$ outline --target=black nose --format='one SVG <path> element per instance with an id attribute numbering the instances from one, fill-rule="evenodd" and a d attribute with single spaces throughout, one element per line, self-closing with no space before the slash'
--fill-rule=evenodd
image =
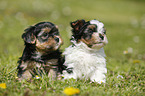
<path id="1" fill-rule="evenodd" d="M 59 38 L 55 37 L 57 38 L 54 38 L 56 42 L 59 42 Z"/>
<path id="2" fill-rule="evenodd" d="M 104 37 L 102 34 L 99 34 L 99 36 L 103 41 Z"/>

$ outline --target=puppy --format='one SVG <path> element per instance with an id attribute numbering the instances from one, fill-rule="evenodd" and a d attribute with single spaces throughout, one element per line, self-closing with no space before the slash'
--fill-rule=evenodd
<path id="1" fill-rule="evenodd" d="M 104 24 L 96 20 L 92 20 L 87 22 L 84 20 L 76 20 L 78 21 L 71 22 L 72 32 L 73 35 L 72 36 L 71 41 L 73 44 L 67 48 L 65 50 L 63 54 L 65 55 L 65 61 L 64 65 L 68 67 L 63 72 L 64 79 L 74 78 L 75 79 L 82 79 L 91 80 L 91 82 L 105 83 L 106 79 L 105 73 L 106 75 L 107 71 L 106 66 L 105 54 L 103 48 L 108 42 L 107 40 L 105 28 L 104 30 Z"/>
<path id="2" fill-rule="evenodd" d="M 23 33 L 22 38 L 24 40 L 25 46 L 23 53 L 18 62 L 19 64 L 17 68 L 18 70 L 18 74 L 19 80 L 25 79 L 29 79 L 37 75 L 47 74 L 49 78 L 55 79 L 59 73 L 62 73 L 63 67 L 63 58 L 59 49 L 63 42 L 59 33 L 57 26 L 50 22 L 41 22 L 37 24 L 26 29 L 25 28 L 25 33 Z"/>

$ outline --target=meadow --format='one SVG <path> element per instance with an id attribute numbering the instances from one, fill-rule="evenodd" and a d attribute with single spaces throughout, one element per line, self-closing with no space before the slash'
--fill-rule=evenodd
<path id="1" fill-rule="evenodd" d="M 6 84 L 6 88 L 0 88 L 0 96 L 66 96 L 63 92 L 64 89 L 68 87 L 78 88 L 80 92 L 78 95 L 81 96 L 143 96 L 145 93 L 145 0 L 1 0 L 0 3 L 0 84 L 2 83 Z M 18 59 L 22 54 L 24 44 L 21 36 L 24 31 L 24 29 L 28 27 L 41 21 L 48 21 L 58 25 L 60 33 L 65 44 L 61 47 L 62 51 L 71 44 L 69 40 L 71 35 L 71 28 L 69 22 L 79 19 L 82 19 L 89 20 L 96 19 L 103 22 L 107 31 L 107 36 L 109 43 L 104 47 L 106 55 L 107 63 L 107 82 L 104 84 L 90 83 L 89 81 L 81 80 L 76 81 L 75 79 L 65 80 L 49 81 L 49 78 L 46 76 L 38 78 L 40 79 L 34 78 L 31 83 L 25 80 L 21 82 L 17 81 L 17 63 Z"/>

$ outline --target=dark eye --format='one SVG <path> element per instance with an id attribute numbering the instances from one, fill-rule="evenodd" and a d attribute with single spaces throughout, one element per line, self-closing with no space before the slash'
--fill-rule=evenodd
<path id="1" fill-rule="evenodd" d="M 43 39 L 47 39 L 48 37 L 48 33 L 43 33 L 41 37 Z"/>
<path id="2" fill-rule="evenodd" d="M 90 29 L 88 30 L 90 34 L 91 33 L 96 32 L 96 28 L 92 28 L 94 29 Z"/>
<path id="3" fill-rule="evenodd" d="M 85 39 L 89 39 L 87 40 L 91 39 L 91 36 L 93 32 L 89 31 L 89 32 L 83 34 L 83 38 Z"/>
<path id="4" fill-rule="evenodd" d="M 45 37 L 49 34 L 46 33 L 44 33 L 43 36 Z"/>
<path id="5" fill-rule="evenodd" d="M 89 29 L 89 33 L 93 33 L 93 30 L 91 29 Z"/>

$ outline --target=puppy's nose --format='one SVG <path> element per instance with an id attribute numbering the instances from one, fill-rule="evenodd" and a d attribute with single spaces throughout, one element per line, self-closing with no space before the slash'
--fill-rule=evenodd
<path id="1" fill-rule="evenodd" d="M 104 36 L 101 34 L 99 34 L 99 37 L 103 40 L 104 40 Z"/>
<path id="2" fill-rule="evenodd" d="M 54 38 L 56 42 L 59 42 L 59 38 L 57 37 L 55 38 Z"/>

